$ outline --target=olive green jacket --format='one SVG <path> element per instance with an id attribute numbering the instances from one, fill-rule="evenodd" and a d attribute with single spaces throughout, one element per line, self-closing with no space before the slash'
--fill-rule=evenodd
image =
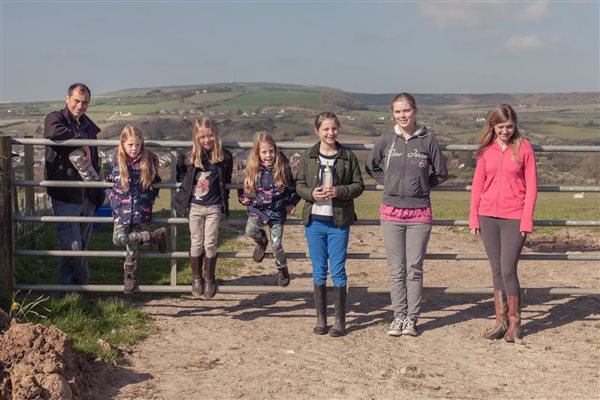
<path id="1" fill-rule="evenodd" d="M 337 190 L 337 196 L 332 199 L 333 213 L 333 223 L 337 226 L 342 227 L 351 226 L 356 219 L 354 209 L 354 199 L 361 195 L 364 190 L 364 186 L 358 160 L 353 152 L 336 141 L 338 150 L 333 167 L 333 184 Z M 314 202 L 312 195 L 313 190 L 318 186 L 318 178 L 320 169 L 319 152 L 320 141 L 318 143 L 304 152 L 301 157 L 296 176 L 296 193 L 306 201 L 302 212 L 302 220 L 305 225 L 309 223 Z"/>

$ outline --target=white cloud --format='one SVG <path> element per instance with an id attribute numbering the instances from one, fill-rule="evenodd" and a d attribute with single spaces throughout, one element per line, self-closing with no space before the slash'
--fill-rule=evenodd
<path id="1" fill-rule="evenodd" d="M 477 28 L 484 27 L 492 23 L 506 21 L 538 21 L 546 18 L 551 15 L 550 6 L 549 2 L 545 0 L 526 2 L 524 6 L 519 2 L 511 2 L 507 1 L 497 2 L 472 2 L 466 1 L 460 2 L 456 1 L 438 2 L 425 2 L 421 3 L 420 8 L 421 15 L 432 24 L 437 27 L 443 29 L 462 28 Z"/>
<path id="2" fill-rule="evenodd" d="M 537 36 L 529 35 L 513 35 L 503 44 L 503 48 L 510 52 L 510 53 L 519 54 L 535 52 L 544 52 L 550 50 L 561 43 L 561 35 L 555 34 L 546 39 Z"/>
<path id="3" fill-rule="evenodd" d="M 471 28 L 483 26 L 484 16 L 488 11 L 490 6 L 498 7 L 497 5 L 481 3 L 473 3 L 451 2 L 446 3 L 430 2 L 423 2 L 420 8 L 422 15 L 434 25 L 440 28 L 452 28 L 456 27 Z"/>
<path id="4" fill-rule="evenodd" d="M 518 16 L 517 16 L 519 20 L 530 21 L 534 21 L 541 20 L 551 15 L 548 1 L 537 1 L 527 4 L 526 6 Z"/>

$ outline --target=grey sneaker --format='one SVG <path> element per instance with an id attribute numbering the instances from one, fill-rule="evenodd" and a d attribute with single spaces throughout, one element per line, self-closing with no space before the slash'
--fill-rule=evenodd
<path id="1" fill-rule="evenodd" d="M 393 336 L 401 336 L 403 332 L 402 331 L 404 326 L 405 320 L 406 319 L 398 317 L 393 320 L 393 321 L 388 332 L 388 335 Z"/>
<path id="2" fill-rule="evenodd" d="M 411 336 L 416 336 L 418 335 L 416 327 L 416 321 L 414 321 L 408 318 L 404 319 L 404 323 L 401 334 Z"/>

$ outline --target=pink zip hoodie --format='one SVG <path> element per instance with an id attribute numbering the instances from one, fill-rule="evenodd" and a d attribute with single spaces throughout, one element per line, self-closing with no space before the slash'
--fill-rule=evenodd
<path id="1" fill-rule="evenodd" d="M 513 159 L 510 147 L 506 147 L 503 152 L 499 144 L 495 142 L 484 150 L 477 162 L 472 184 L 471 195 L 469 228 L 480 228 L 478 215 L 508 219 L 520 219 L 520 231 L 529 233 L 533 231 L 533 216 L 537 193 L 537 175 L 535 158 L 532 146 L 528 140 L 524 140 L 518 152 L 519 163 Z"/>

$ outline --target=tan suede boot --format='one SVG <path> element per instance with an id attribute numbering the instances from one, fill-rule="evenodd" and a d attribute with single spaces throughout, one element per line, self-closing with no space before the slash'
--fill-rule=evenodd
<path id="1" fill-rule="evenodd" d="M 513 342 L 521 340 L 521 296 L 517 295 L 515 296 L 508 296 L 508 315 L 509 325 L 508 329 L 505 334 L 504 337 L 507 342 Z"/>
<path id="2" fill-rule="evenodd" d="M 500 290 L 494 290 L 494 300 L 495 314 L 496 318 L 495 320 L 495 324 L 492 329 L 486 331 L 483 335 L 484 338 L 492 340 L 502 339 L 508 328 L 508 306 L 505 292 Z"/>

